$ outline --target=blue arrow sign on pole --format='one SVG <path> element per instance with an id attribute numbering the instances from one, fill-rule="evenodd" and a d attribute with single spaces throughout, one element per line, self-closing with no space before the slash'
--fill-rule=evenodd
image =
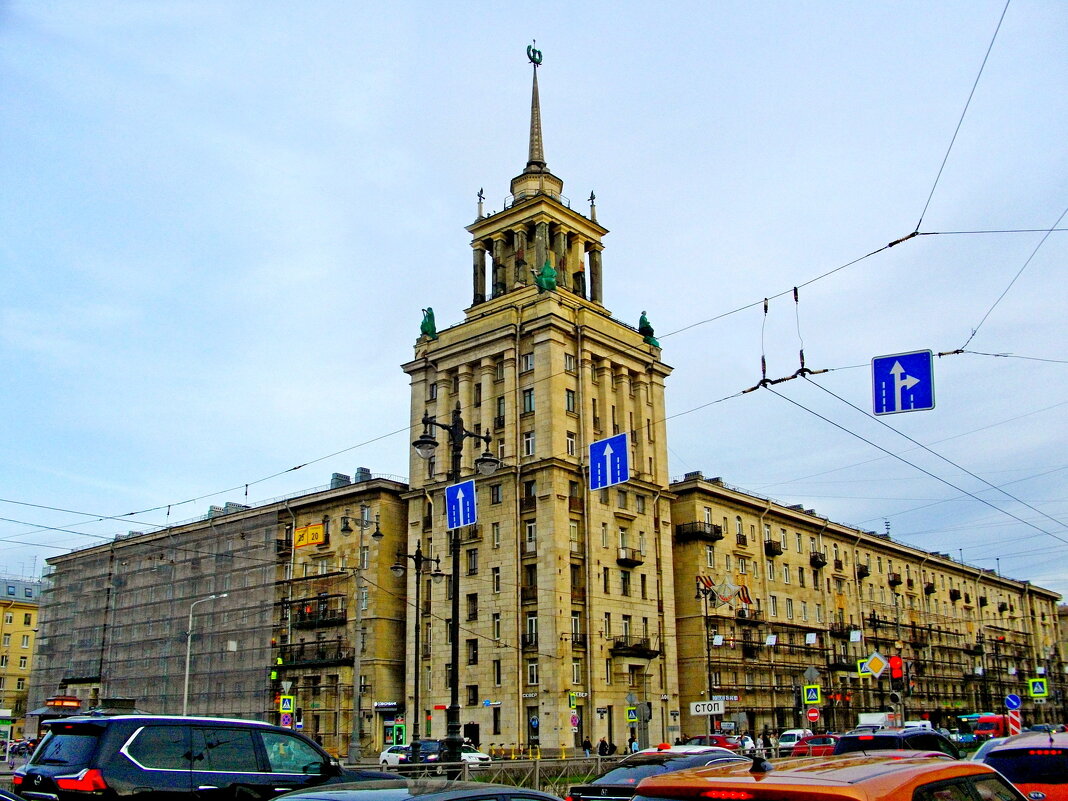
<path id="1" fill-rule="evenodd" d="M 1022 704 L 1022 700 L 1019 695 L 1013 694 L 1008 694 L 1003 701 L 1008 710 L 1019 710 Z"/>
<path id="2" fill-rule="evenodd" d="M 475 488 L 474 479 L 445 487 L 447 530 L 475 524 L 477 520 L 477 514 Z"/>
<path id="3" fill-rule="evenodd" d="M 872 367 L 874 413 L 878 415 L 934 409 L 935 405 L 933 366 L 933 353 L 929 350 L 872 358 Z"/>
<path id="4" fill-rule="evenodd" d="M 589 447 L 590 485 L 591 492 L 629 481 L 629 451 L 627 433 L 622 433 L 591 443 Z"/>

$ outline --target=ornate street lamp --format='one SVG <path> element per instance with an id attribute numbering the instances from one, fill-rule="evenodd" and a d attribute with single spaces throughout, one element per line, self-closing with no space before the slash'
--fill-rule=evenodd
<path id="1" fill-rule="evenodd" d="M 449 628 L 451 650 L 450 703 L 447 710 L 447 725 L 442 758 L 444 762 L 457 763 L 461 761 L 462 738 L 461 733 L 459 695 L 459 673 L 460 599 L 459 586 L 460 564 L 460 532 L 458 528 L 452 530 L 450 538 L 450 549 L 452 581 L 451 616 Z M 490 475 L 498 469 L 501 462 L 488 451 L 491 439 L 490 433 L 478 434 L 465 429 L 458 401 L 448 423 L 440 423 L 425 413 L 422 420 L 425 431 L 413 442 L 413 447 L 421 458 L 428 459 L 435 453 L 438 443 L 431 432 L 433 426 L 446 432 L 450 449 L 450 467 L 447 473 L 447 480 L 450 485 L 458 482 L 460 477 L 463 443 L 466 438 L 481 440 L 485 443 L 486 451 L 473 462 L 476 469 L 481 475 Z"/>
<path id="2" fill-rule="evenodd" d="M 419 764 L 422 713 L 420 699 L 420 689 L 421 673 L 420 669 L 421 607 L 421 588 L 425 564 L 433 563 L 434 569 L 431 575 L 435 583 L 440 583 L 444 576 L 440 569 L 440 558 L 425 557 L 421 550 L 421 543 L 417 543 L 415 554 L 409 554 L 402 552 L 397 552 L 397 562 L 389 569 L 397 577 L 403 576 L 406 570 L 406 563 L 401 560 L 409 559 L 413 561 L 416 574 L 415 585 L 415 620 L 413 672 L 414 689 L 412 730 L 410 744 L 410 763 Z"/>

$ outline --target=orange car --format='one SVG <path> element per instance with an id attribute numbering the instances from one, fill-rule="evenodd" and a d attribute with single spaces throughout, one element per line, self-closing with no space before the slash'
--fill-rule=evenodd
<path id="1" fill-rule="evenodd" d="M 745 801 L 944 801 L 1026 801 L 1025 797 L 996 771 L 983 763 L 912 756 L 867 754 L 793 759 L 769 762 L 754 758 L 752 765 L 692 769 L 649 778 L 640 783 L 633 801 L 715 801 L 727 799 Z"/>
<path id="2" fill-rule="evenodd" d="M 990 750 L 983 759 L 984 763 L 994 767 L 1030 799 L 1037 801 L 1068 801 L 1068 733 L 1045 733 L 1033 732 L 1010 737 Z"/>

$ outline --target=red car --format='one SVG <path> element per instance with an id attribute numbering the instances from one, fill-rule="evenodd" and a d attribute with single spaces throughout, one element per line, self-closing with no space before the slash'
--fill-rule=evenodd
<path id="1" fill-rule="evenodd" d="M 696 745 L 713 746 L 736 750 L 740 749 L 740 738 L 735 736 L 730 736 L 722 734 L 703 734 L 689 737 L 684 744 L 689 745 Z"/>
<path id="2" fill-rule="evenodd" d="M 832 734 L 820 734 L 807 736 L 798 741 L 793 748 L 791 752 L 791 756 L 825 756 L 833 754 L 834 748 L 840 736 Z"/>

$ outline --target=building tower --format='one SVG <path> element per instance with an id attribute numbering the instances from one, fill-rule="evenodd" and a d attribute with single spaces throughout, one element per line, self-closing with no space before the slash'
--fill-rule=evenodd
<path id="1" fill-rule="evenodd" d="M 493 476 L 477 476 L 478 525 L 460 529 L 462 575 L 440 585 L 423 576 L 422 609 L 408 608 L 407 665 L 419 665 L 407 678 L 406 701 L 414 698 L 414 682 L 420 682 L 421 710 L 409 709 L 409 723 L 419 714 L 423 736 L 443 737 L 449 693 L 448 595 L 457 587 L 461 609 L 458 683 L 464 736 L 482 744 L 538 746 L 545 754 L 603 736 L 622 745 L 631 733 L 643 744 L 663 741 L 678 708 L 674 600 L 663 383 L 670 373 L 653 338 L 612 318 L 602 296 L 602 238 L 608 231 L 597 222 L 592 192 L 588 216 L 574 210 L 563 193 L 563 181 L 549 171 L 544 155 L 537 75 L 540 52 L 527 50 L 534 67 L 528 159 L 501 211 L 486 214 L 480 191 L 477 219 L 467 227 L 473 251 L 473 297 L 463 322 L 439 332 L 425 324 L 412 361 L 402 366 L 412 381 L 411 426 L 419 433 L 424 413 L 446 423 L 458 407 L 468 431 L 491 437 L 491 450 L 504 464 Z M 441 448 L 438 457 L 424 461 L 413 453 L 410 472 L 408 548 L 444 557 L 450 552 L 444 504 L 449 448 Z M 607 490 L 588 490 L 588 443 L 622 432 L 629 433 L 631 480 Z M 470 478 L 483 441 L 465 438 L 460 480 Z M 418 656 L 411 645 L 418 615 L 422 642 Z"/>

